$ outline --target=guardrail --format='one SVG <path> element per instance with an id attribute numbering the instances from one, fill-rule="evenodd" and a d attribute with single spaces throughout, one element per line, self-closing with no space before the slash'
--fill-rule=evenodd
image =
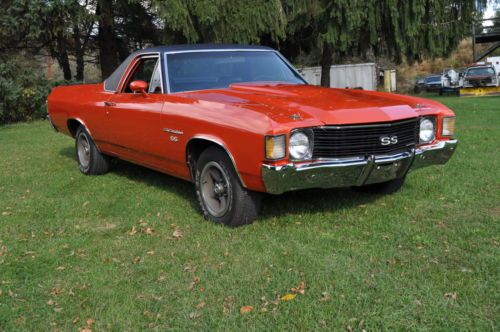
<path id="1" fill-rule="evenodd" d="M 474 23 L 472 27 L 473 49 L 473 57 L 476 62 L 487 56 L 498 48 L 500 48 L 500 17 L 495 17 L 486 19 L 478 20 Z M 476 54 L 476 44 L 482 44 L 485 43 L 495 43 L 486 50 L 480 54 Z"/>

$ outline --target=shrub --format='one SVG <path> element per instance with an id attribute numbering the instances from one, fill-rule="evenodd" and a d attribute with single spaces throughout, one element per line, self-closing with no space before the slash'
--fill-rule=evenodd
<path id="1" fill-rule="evenodd" d="M 4 124 L 21 121 L 27 121 L 44 118 L 47 114 L 45 101 L 50 91 L 51 86 L 48 80 L 44 76 L 40 68 L 33 67 L 33 62 L 25 61 L 19 58 L 11 58 L 4 61 L 1 58 L 0 65 L 0 124 Z"/>

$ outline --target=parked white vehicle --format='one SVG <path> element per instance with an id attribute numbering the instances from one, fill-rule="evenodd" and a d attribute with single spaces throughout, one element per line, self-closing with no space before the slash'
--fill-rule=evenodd
<path id="1" fill-rule="evenodd" d="M 459 74 L 456 70 L 448 68 L 443 70 L 442 77 L 441 76 L 442 87 L 452 88 L 457 87 L 459 86 L 460 78 Z"/>
<path id="2" fill-rule="evenodd" d="M 491 64 L 495 69 L 498 75 L 499 73 L 500 75 L 500 56 L 496 56 L 494 57 L 488 57 L 486 60 L 486 62 L 487 64 Z"/>

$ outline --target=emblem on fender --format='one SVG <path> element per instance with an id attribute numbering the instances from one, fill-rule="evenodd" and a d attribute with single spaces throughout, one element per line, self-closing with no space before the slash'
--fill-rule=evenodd
<path id="1" fill-rule="evenodd" d="M 380 137 L 380 144 L 384 146 L 396 144 L 398 141 L 398 137 L 396 136 L 382 136 L 384 137 Z"/>

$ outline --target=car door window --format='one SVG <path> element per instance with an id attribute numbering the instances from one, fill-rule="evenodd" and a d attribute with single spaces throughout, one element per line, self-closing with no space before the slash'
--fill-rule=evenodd
<path id="1" fill-rule="evenodd" d="M 158 58 L 154 57 L 155 58 L 147 58 L 141 59 L 135 68 L 134 72 L 129 78 L 126 85 L 124 93 L 132 93 L 132 90 L 130 88 L 130 84 L 131 82 L 139 80 L 147 82 L 149 85 L 148 91 L 154 93 L 161 93 L 161 82 L 159 70 L 155 69 L 157 68 Z"/>
<path id="2" fill-rule="evenodd" d="M 159 61 L 157 61 L 153 73 L 150 84 L 149 85 L 149 93 L 162 93 L 162 88 L 161 77 Z"/>

